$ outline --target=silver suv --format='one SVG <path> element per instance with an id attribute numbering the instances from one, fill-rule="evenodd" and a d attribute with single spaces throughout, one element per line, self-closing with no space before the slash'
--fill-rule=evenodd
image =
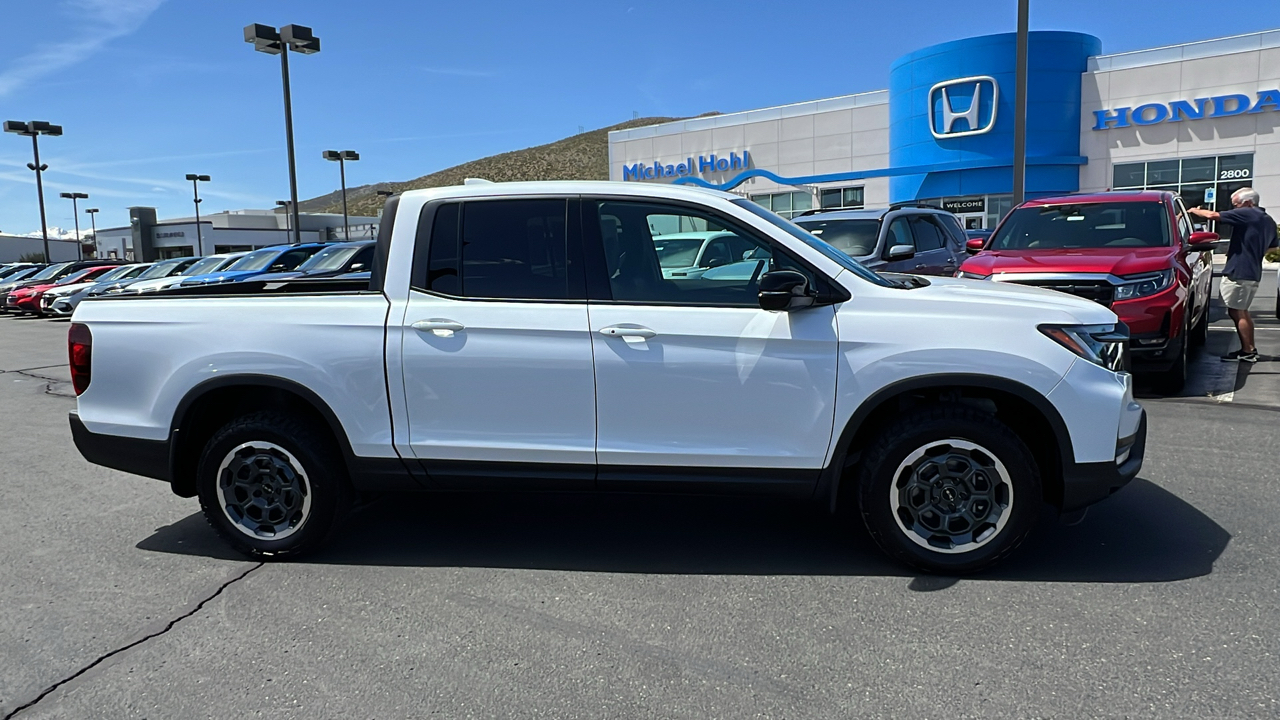
<path id="1" fill-rule="evenodd" d="M 794 218 L 794 222 L 821 239 L 875 271 L 942 276 L 952 276 L 965 258 L 965 233 L 959 220 L 951 213 L 926 205 L 896 205 L 891 208 L 820 211 Z"/>

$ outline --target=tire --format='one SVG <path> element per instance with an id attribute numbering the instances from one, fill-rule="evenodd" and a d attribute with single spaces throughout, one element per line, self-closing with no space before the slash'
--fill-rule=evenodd
<path id="1" fill-rule="evenodd" d="M 900 415 L 871 445 L 860 468 L 859 487 L 860 512 L 869 533 L 881 549 L 893 559 L 926 572 L 956 575 L 975 572 L 990 567 L 1011 553 L 1023 542 L 1037 520 L 1043 504 L 1039 469 L 1026 445 L 1011 429 L 991 415 L 963 405 L 942 403 Z"/>
<path id="2" fill-rule="evenodd" d="M 1158 393 L 1165 395 L 1173 395 L 1182 391 L 1185 386 L 1188 377 L 1189 347 L 1189 337 L 1191 332 L 1185 329 L 1179 337 L 1176 355 L 1172 366 L 1167 370 L 1155 373 L 1151 377 L 1154 388 Z"/>
<path id="3" fill-rule="evenodd" d="M 1199 320 L 1191 329 L 1189 339 L 1190 345 L 1194 347 L 1202 347 L 1207 343 L 1210 309 L 1207 302 Z"/>
<path id="4" fill-rule="evenodd" d="M 1280 318 L 1280 289 L 1279 288 L 1277 292 L 1276 309 L 1275 313 L 1278 320 Z"/>
<path id="5" fill-rule="evenodd" d="M 331 437 L 297 416 L 264 410 L 235 419 L 218 430 L 205 445 L 197 469 L 197 491 L 205 518 L 222 539 L 237 551 L 258 559 L 285 559 L 299 556 L 320 547 L 339 523 L 349 505 L 351 493 L 343 459 Z"/>

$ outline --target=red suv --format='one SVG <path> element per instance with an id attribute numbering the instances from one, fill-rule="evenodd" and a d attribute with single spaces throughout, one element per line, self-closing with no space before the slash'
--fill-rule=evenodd
<path id="1" fill-rule="evenodd" d="M 1135 374 L 1148 375 L 1161 392 L 1178 392 L 1186 382 L 1188 347 L 1205 343 L 1212 276 L 1211 253 L 1217 234 L 1195 231 L 1181 199 L 1171 191 L 1138 191 L 1073 195 L 1029 200 L 1011 211 L 986 241 L 970 241 L 969 251 L 976 253 L 961 265 L 957 277 L 1020 283 L 1062 291 L 1099 302 L 1113 310 L 1130 329 L 1130 356 Z"/>

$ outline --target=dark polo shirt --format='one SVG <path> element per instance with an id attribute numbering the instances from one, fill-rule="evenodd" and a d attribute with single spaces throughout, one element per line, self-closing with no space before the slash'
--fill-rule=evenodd
<path id="1" fill-rule="evenodd" d="M 1227 259 L 1223 272 L 1224 276 L 1236 281 L 1257 281 L 1261 279 L 1263 258 L 1268 249 L 1277 244 L 1277 224 L 1263 209 L 1255 207 L 1242 207 L 1219 213 L 1218 221 L 1232 226 L 1233 230 L 1227 252 Z"/>

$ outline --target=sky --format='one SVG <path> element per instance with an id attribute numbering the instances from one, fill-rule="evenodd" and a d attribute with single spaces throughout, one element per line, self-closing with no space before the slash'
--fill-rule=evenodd
<path id="1" fill-rule="evenodd" d="M 213 177 L 201 186 L 202 212 L 269 207 L 289 196 L 279 58 L 255 52 L 242 39 L 247 23 L 309 25 L 322 42 L 320 54 L 290 57 L 300 199 L 336 191 L 339 168 L 321 158 L 322 150 L 358 150 L 362 160 L 347 165 L 347 185 L 406 180 L 484 156 L 551 142 L 579 132 L 645 116 L 690 116 L 712 111 L 733 112 L 886 88 L 892 60 L 915 49 L 949 40 L 1016 29 L 1016 1 L 948 2 L 693 0 L 424 1 L 238 0 L 46 0 L 39 3 L 5 3 L 5 41 L 0 46 L 0 120 L 46 120 L 63 126 L 65 135 L 41 141 L 48 223 L 65 229 L 74 226 L 71 204 L 59 192 L 88 192 L 79 209 L 98 207 L 99 228 L 127 225 L 129 206 L 156 206 L 160 219 L 192 215 L 190 172 Z M 1210 3 L 1178 0 L 1031 0 L 1031 30 L 1073 30 L 1099 36 L 1107 54 L 1280 28 L 1280 2 Z M 27 234 L 40 229 L 30 142 L 25 136 L 0 135 L 0 233 Z"/>

